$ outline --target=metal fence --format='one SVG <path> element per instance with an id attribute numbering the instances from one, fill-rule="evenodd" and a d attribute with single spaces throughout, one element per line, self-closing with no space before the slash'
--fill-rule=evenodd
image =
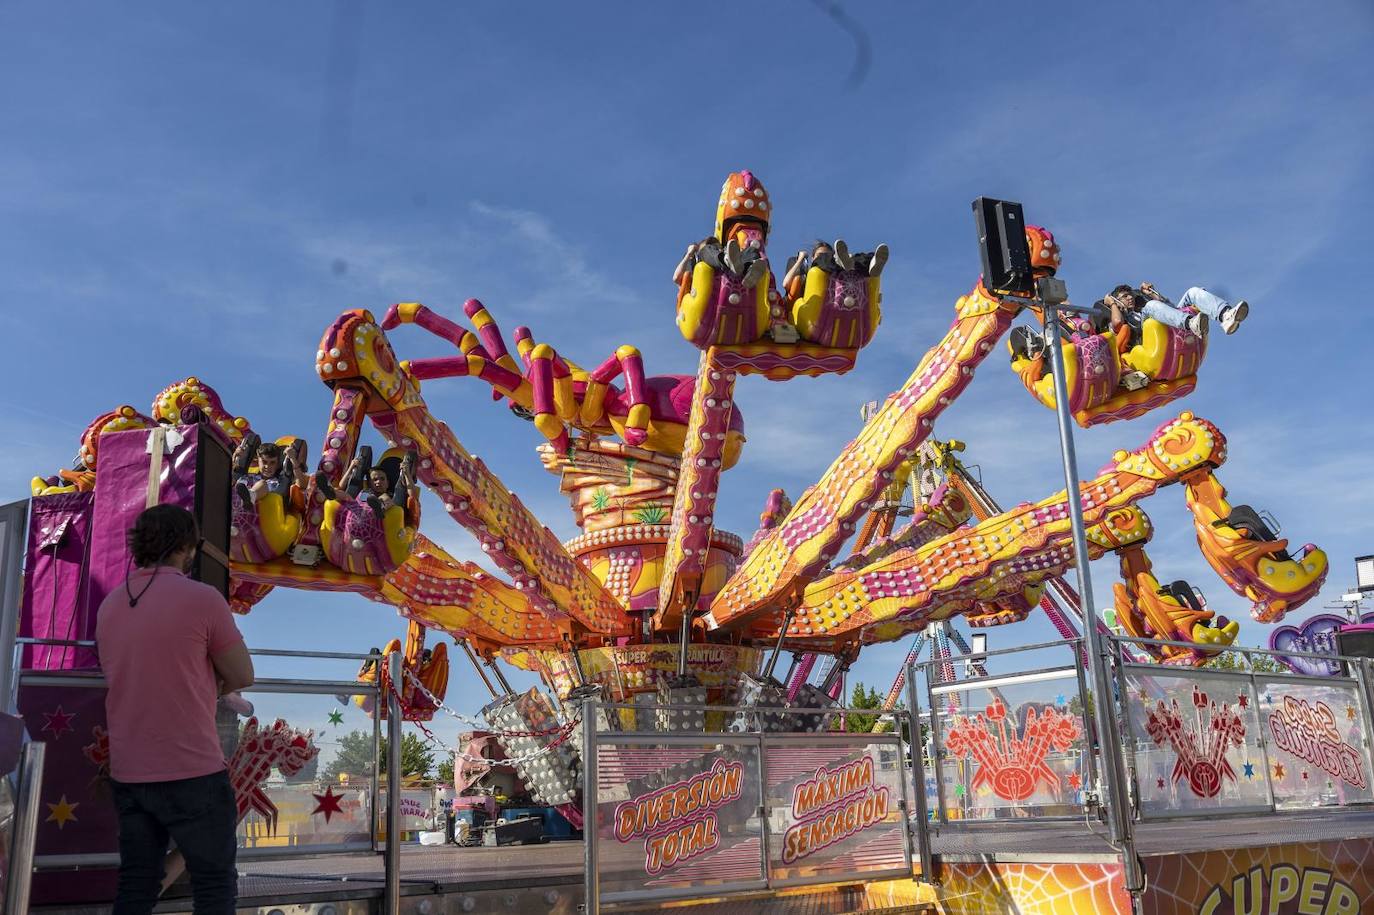
<path id="1" fill-rule="evenodd" d="M 1371 693 L 1374 671 L 1368 659 L 1322 655 L 1339 663 L 1341 676 L 1321 677 L 1254 669 L 1253 659 L 1280 656 L 1274 651 L 1239 647 L 1230 651 L 1243 659 L 1248 669 L 1191 668 L 1117 662 L 1117 703 L 1124 722 L 1125 749 L 1137 815 L 1142 820 L 1273 811 L 1283 809 L 1349 806 L 1374 802 L 1374 762 L 1371 758 Z M 1115 645 L 1131 642 L 1162 645 L 1171 643 L 1118 639 Z M 1287 651 L 1286 656 L 1310 656 Z"/>
<path id="2" fill-rule="evenodd" d="M 1235 670 L 1134 662 L 1128 646 L 1181 644 L 1117 637 L 1111 641 L 1111 712 L 1121 724 L 1124 767 L 1133 820 L 1138 822 L 1194 816 L 1264 813 L 1295 808 L 1340 807 L 1374 802 L 1374 759 L 1370 749 L 1374 726 L 1374 661 L 1336 657 L 1342 676 L 1321 677 L 1254 669 L 1253 659 L 1278 654 L 1264 649 L 1226 649 L 1244 660 Z M 1087 685 L 1080 641 L 1073 640 L 976 653 L 958 662 L 937 658 L 910 667 L 908 693 L 921 759 L 930 818 L 937 827 L 956 827 L 1005 818 L 1046 820 L 1099 814 L 1108 772 L 1094 729 L 1092 695 Z M 1041 664 L 1025 655 L 1059 651 L 1063 663 Z M 1008 669 L 989 675 L 986 664 L 990 659 Z M 927 842 L 929 832 L 918 823 L 919 841 Z"/>
<path id="3" fill-rule="evenodd" d="M 359 771 L 350 773 L 348 784 L 334 778 L 323 790 L 332 799 L 332 816 L 315 816 L 324 768 L 318 759 L 263 759 L 253 773 L 245 774 L 235 788 L 248 799 L 248 810 L 238 824 L 239 861 L 248 861 L 376 851 L 380 848 L 377 819 L 385 804 L 379 801 L 381 720 L 375 712 L 379 703 L 386 702 L 377 681 L 296 677 L 260 677 L 242 693 L 254 706 L 255 727 L 249 721 L 233 721 L 220 730 L 226 758 L 232 760 L 239 741 L 266 743 L 278 717 L 293 726 L 303 721 L 324 721 L 331 711 L 357 719 L 366 739 Z M 57 798 L 72 815 L 40 823 L 31 862 L 36 884 L 67 870 L 87 874 L 119 865 L 113 804 L 86 803 L 91 790 L 101 791 L 91 771 L 102 771 L 108 757 L 104 710 L 105 679 L 99 670 L 20 670 L 16 661 L 12 702 L 28 723 L 30 739 L 47 741 L 47 758 L 42 787 L 44 798 Z M 251 656 L 288 659 L 293 662 L 379 660 L 376 654 L 251 649 Z M 15 655 L 28 646 L 58 644 L 75 648 L 94 648 L 93 643 L 35 639 L 16 639 Z M 316 729 L 310 740 L 318 743 L 326 736 Z"/>
<path id="4" fill-rule="evenodd" d="M 875 710 L 637 704 L 620 706 L 587 699 L 582 706 L 581 744 L 587 912 L 599 912 L 603 904 L 653 903 L 708 894 L 715 896 L 855 879 L 877 879 L 911 876 L 913 847 L 909 826 L 910 788 L 907 746 L 898 727 L 889 733 L 822 732 L 814 721 L 784 731 L 779 722 L 812 716 L 876 715 Z"/>
<path id="5" fill-rule="evenodd" d="M 968 662 L 934 658 L 910 669 L 907 678 L 924 682 L 925 713 L 921 713 L 917 689 L 910 690 L 912 710 L 921 720 L 925 796 L 935 820 L 941 824 L 1032 817 L 1043 819 L 1081 818 L 1087 805 L 1089 787 L 1097 782 L 1096 761 L 1091 749 L 1095 741 L 1080 639 L 1030 645 L 970 655 Z M 989 658 L 1013 668 L 1005 673 L 990 674 L 987 665 Z"/>

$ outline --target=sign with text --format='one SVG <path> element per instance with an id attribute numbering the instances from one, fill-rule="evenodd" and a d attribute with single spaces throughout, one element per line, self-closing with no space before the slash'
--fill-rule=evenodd
<path id="1" fill-rule="evenodd" d="M 1366 738 L 1366 717 L 1356 681 L 1340 679 L 1325 682 L 1257 677 L 1261 721 L 1269 744 L 1269 775 L 1278 807 L 1343 806 L 1347 804 L 1374 801 L 1374 787 Z"/>
<path id="2" fill-rule="evenodd" d="M 686 743 L 603 735 L 597 748 L 596 847 L 597 871 L 603 902 L 650 893 L 659 898 L 696 895 L 703 891 L 727 892 L 763 886 L 762 824 L 758 815 L 760 756 L 758 738 L 711 735 Z"/>
<path id="3" fill-rule="evenodd" d="M 910 867 L 904 826 L 905 778 L 900 741 L 894 736 L 854 734 L 775 738 L 764 741 L 764 761 L 770 853 L 769 878 L 775 884 L 819 881 L 840 874 L 850 875 L 902 870 Z"/>

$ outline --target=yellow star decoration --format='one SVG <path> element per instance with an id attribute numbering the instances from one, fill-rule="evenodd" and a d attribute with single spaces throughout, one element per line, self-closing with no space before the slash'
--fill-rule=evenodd
<path id="1" fill-rule="evenodd" d="M 75 809 L 80 803 L 69 803 L 64 793 L 57 803 L 47 803 L 50 813 L 45 822 L 55 822 L 60 830 L 68 821 L 78 821 L 74 814 Z"/>

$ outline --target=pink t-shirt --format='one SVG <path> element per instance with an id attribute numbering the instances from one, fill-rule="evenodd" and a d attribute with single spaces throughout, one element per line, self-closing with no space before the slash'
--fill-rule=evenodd
<path id="1" fill-rule="evenodd" d="M 134 569 L 127 587 L 118 587 L 105 598 L 98 611 L 96 633 L 100 662 L 108 681 L 107 712 L 112 778 L 124 782 L 170 781 L 208 775 L 227 768 L 216 729 L 217 678 L 210 657 L 242 641 L 227 604 L 217 590 L 164 565 L 149 585 L 153 569 Z M 129 590 L 137 597 L 137 606 L 130 606 Z"/>

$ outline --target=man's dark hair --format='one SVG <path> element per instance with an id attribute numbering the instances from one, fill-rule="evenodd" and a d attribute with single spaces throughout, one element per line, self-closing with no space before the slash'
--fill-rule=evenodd
<path id="1" fill-rule="evenodd" d="M 155 566 L 177 551 L 188 548 L 194 548 L 199 542 L 198 526 L 192 513 L 179 506 L 164 504 L 146 509 L 141 512 L 127 534 L 127 542 L 134 564 L 140 568 Z"/>
<path id="2" fill-rule="evenodd" d="M 281 446 L 272 442 L 264 442 L 257 448 L 257 454 L 259 458 L 274 458 L 280 462 L 283 457 L 283 450 Z"/>

